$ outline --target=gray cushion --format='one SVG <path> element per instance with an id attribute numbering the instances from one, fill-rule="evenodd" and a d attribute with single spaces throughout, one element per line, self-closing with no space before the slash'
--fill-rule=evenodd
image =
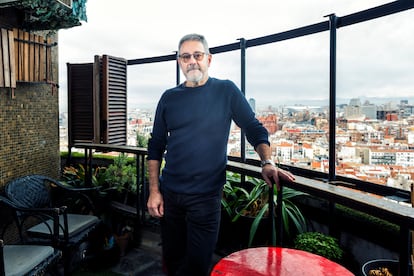
<path id="1" fill-rule="evenodd" d="M 21 276 L 26 274 L 33 270 L 33 268 L 40 266 L 40 270 L 44 265 L 41 263 L 46 260 L 50 261 L 50 258 L 56 256 L 54 248 L 49 246 L 25 245 L 6 245 L 4 249 L 5 276 Z"/>
<path id="2" fill-rule="evenodd" d="M 76 235 L 83 232 L 85 230 L 90 228 L 88 227 L 95 225 L 100 220 L 96 216 L 90 215 L 68 214 L 68 231 L 69 237 Z M 50 235 L 50 231 L 47 225 L 53 230 L 53 224 L 52 220 L 47 220 L 46 223 L 41 223 L 29 229 L 28 232 L 35 235 Z M 63 216 L 59 216 L 60 224 L 63 228 Z M 60 228 L 59 233 L 60 236 L 63 237 L 63 230 L 64 229 Z"/>

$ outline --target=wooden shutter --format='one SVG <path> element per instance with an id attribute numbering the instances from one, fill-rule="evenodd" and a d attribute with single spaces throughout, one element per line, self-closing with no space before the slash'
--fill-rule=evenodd
<path id="1" fill-rule="evenodd" d="M 73 64 L 67 63 L 68 89 L 68 115 L 69 113 L 68 123 L 69 145 L 73 145 L 75 143 L 99 143 L 100 141 L 99 102 L 98 96 L 99 94 L 99 81 L 95 81 L 97 76 L 99 80 L 99 68 L 96 68 L 95 63 L 77 64 Z"/>
<path id="2" fill-rule="evenodd" d="M 24 82 L 38 82 L 53 81 L 52 76 L 52 48 L 57 44 L 53 44 L 50 38 L 45 39 L 41 36 L 35 35 L 15 28 L 12 33 L 14 36 L 14 56 L 13 56 L 15 68 L 15 77 L 17 81 Z"/>
<path id="3" fill-rule="evenodd" d="M 74 64 L 67 64 L 68 80 L 68 101 L 69 123 L 68 127 L 69 131 L 69 147 L 76 143 L 99 143 L 119 145 L 126 145 L 127 141 L 127 60 L 106 55 L 101 57 L 95 56 L 94 63 Z"/>
<path id="4" fill-rule="evenodd" d="M 0 29 L 0 87 L 5 87 L 16 88 L 16 75 L 15 58 L 14 35 L 13 31 L 8 30 L 4 29 Z"/>
<path id="5" fill-rule="evenodd" d="M 105 55 L 102 58 L 102 66 L 101 64 L 102 71 L 101 75 L 102 81 L 101 83 L 102 87 L 101 91 L 102 95 L 102 113 L 101 111 L 103 125 L 101 134 L 103 143 L 118 145 L 126 145 L 127 141 L 127 60 L 111 56 Z"/>

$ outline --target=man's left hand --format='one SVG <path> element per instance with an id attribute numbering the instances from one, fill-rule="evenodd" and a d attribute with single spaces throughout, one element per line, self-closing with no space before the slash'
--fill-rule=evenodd
<path id="1" fill-rule="evenodd" d="M 287 181 L 292 183 L 295 179 L 294 175 L 289 172 L 282 169 L 276 167 L 270 164 L 263 166 L 262 170 L 262 174 L 263 178 L 270 188 L 272 186 L 272 182 L 276 184 L 278 190 L 280 189 L 281 181 L 283 182 Z"/>

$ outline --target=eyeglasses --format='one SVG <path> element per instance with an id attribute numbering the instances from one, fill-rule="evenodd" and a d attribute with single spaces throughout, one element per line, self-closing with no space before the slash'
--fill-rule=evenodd
<path id="1" fill-rule="evenodd" d="M 201 61 L 204 57 L 204 55 L 208 55 L 208 54 L 201 52 L 196 52 L 192 54 L 185 53 L 178 56 L 182 61 L 186 63 L 190 61 L 191 57 L 193 56 L 196 61 Z"/>

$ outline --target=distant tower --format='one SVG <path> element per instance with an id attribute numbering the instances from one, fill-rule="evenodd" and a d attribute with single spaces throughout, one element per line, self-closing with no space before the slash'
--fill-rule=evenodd
<path id="1" fill-rule="evenodd" d="M 363 104 L 362 103 L 361 110 L 362 114 L 363 114 L 369 119 L 377 119 L 377 109 L 378 109 L 376 105 L 372 104 L 367 101 Z"/>
<path id="2" fill-rule="evenodd" d="M 359 98 L 352 98 L 349 103 L 349 106 L 357 107 L 361 106 L 361 102 Z"/>
<path id="3" fill-rule="evenodd" d="M 248 101 L 250 106 L 251 106 L 252 109 L 255 114 L 256 112 L 256 102 L 254 98 L 250 98 Z"/>
<path id="4" fill-rule="evenodd" d="M 349 105 L 345 107 L 344 112 L 345 118 L 349 120 L 356 119 L 360 118 L 362 114 L 362 116 L 364 116 L 362 112 L 361 103 L 360 99 L 358 98 L 352 98 L 349 103 Z"/>

